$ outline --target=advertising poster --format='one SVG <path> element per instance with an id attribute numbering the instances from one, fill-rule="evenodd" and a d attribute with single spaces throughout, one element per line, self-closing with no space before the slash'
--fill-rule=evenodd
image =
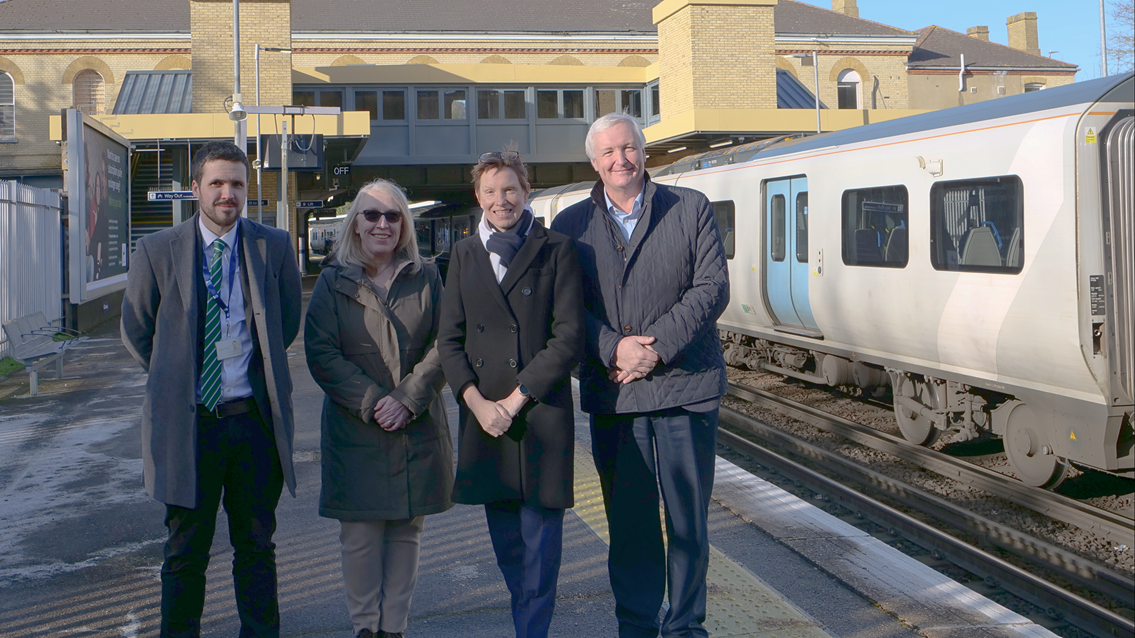
<path id="1" fill-rule="evenodd" d="M 88 127 L 84 127 L 85 169 L 86 192 L 80 208 L 85 212 L 84 254 L 86 259 L 86 279 L 88 286 L 128 272 L 129 229 L 127 175 L 128 170 L 126 148 Z"/>
<path id="2" fill-rule="evenodd" d="M 72 109 L 67 111 L 65 119 L 66 155 L 66 180 L 68 200 L 68 252 L 69 294 L 71 303 L 78 304 L 124 289 L 127 276 L 130 247 L 130 142 L 91 117 Z"/>

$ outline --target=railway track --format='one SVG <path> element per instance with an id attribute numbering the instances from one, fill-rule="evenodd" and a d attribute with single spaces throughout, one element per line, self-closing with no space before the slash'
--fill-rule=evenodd
<path id="1" fill-rule="evenodd" d="M 721 441 L 760 463 L 769 466 L 816 491 L 826 493 L 839 504 L 860 513 L 892 532 L 999 587 L 1094 636 L 1129 636 L 1135 633 L 1135 622 L 1130 617 L 1135 584 L 1132 578 L 1033 536 L 981 516 L 961 506 L 870 469 L 843 456 L 798 439 L 785 432 L 723 407 Z M 1091 531 L 1119 543 L 1130 543 L 1135 531 L 1133 520 L 1050 492 L 1029 487 L 997 473 L 909 443 L 905 440 L 757 389 L 731 384 L 730 395 L 935 471 L 950 478 L 986 490 L 1067 523 Z M 977 545 L 993 546 L 1015 558 L 1012 562 L 940 531 L 939 527 L 914 518 L 858 492 L 881 492 L 895 505 L 912 510 L 977 539 Z M 836 479 L 814 472 L 785 456 L 808 458 Z M 759 438 L 764 443 L 760 446 L 728 429 Z M 859 490 L 846 487 L 844 483 L 860 486 Z M 1083 596 L 1070 589 L 1090 592 Z"/>

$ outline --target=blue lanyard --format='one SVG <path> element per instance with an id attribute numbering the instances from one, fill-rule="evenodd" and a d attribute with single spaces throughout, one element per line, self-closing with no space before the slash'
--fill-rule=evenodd
<path id="1" fill-rule="evenodd" d="M 221 297 L 219 293 L 213 284 L 209 270 L 203 259 L 202 267 L 207 291 L 210 296 L 220 307 L 224 313 L 227 321 L 230 317 L 230 310 L 228 305 Z M 229 284 L 228 295 L 228 301 L 231 301 L 232 292 L 234 287 L 234 283 L 237 263 L 239 259 L 239 253 L 234 246 L 230 255 L 229 274 L 228 280 Z M 238 238 L 235 243 L 239 244 L 239 233 Z M 214 251 L 218 249 L 214 244 Z"/>

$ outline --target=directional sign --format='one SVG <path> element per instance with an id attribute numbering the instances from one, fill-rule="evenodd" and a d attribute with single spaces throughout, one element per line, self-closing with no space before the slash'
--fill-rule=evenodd
<path id="1" fill-rule="evenodd" d="M 269 199 L 255 200 L 251 200 L 250 198 L 247 202 L 248 207 L 254 207 L 258 205 L 263 206 L 269 206 Z"/>
<path id="2" fill-rule="evenodd" d="M 297 208 L 324 208 L 324 200 L 297 200 Z"/>
<path id="3" fill-rule="evenodd" d="M 197 200 L 192 191 L 150 191 L 147 196 L 148 201 L 163 201 L 186 200 Z"/>

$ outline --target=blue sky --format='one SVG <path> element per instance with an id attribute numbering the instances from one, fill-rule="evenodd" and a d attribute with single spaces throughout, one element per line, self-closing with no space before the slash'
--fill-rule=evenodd
<path id="1" fill-rule="evenodd" d="M 1050 57 L 1080 66 L 1075 80 L 1081 81 L 1100 77 L 1100 37 L 1098 0 L 948 0 L 941 2 L 922 0 L 858 0 L 860 17 L 911 31 L 935 24 L 964 34 L 969 27 L 981 25 L 990 27 L 990 41 L 1008 45 L 1006 18 L 1030 10 L 1037 13 L 1039 45 L 1043 56 L 1055 51 Z M 821 0 L 802 0 L 830 10 L 832 3 Z M 1117 70 L 1109 67 L 1109 72 L 1114 74 Z M 1108 28 L 1110 34 L 1112 26 L 1109 19 Z"/>

